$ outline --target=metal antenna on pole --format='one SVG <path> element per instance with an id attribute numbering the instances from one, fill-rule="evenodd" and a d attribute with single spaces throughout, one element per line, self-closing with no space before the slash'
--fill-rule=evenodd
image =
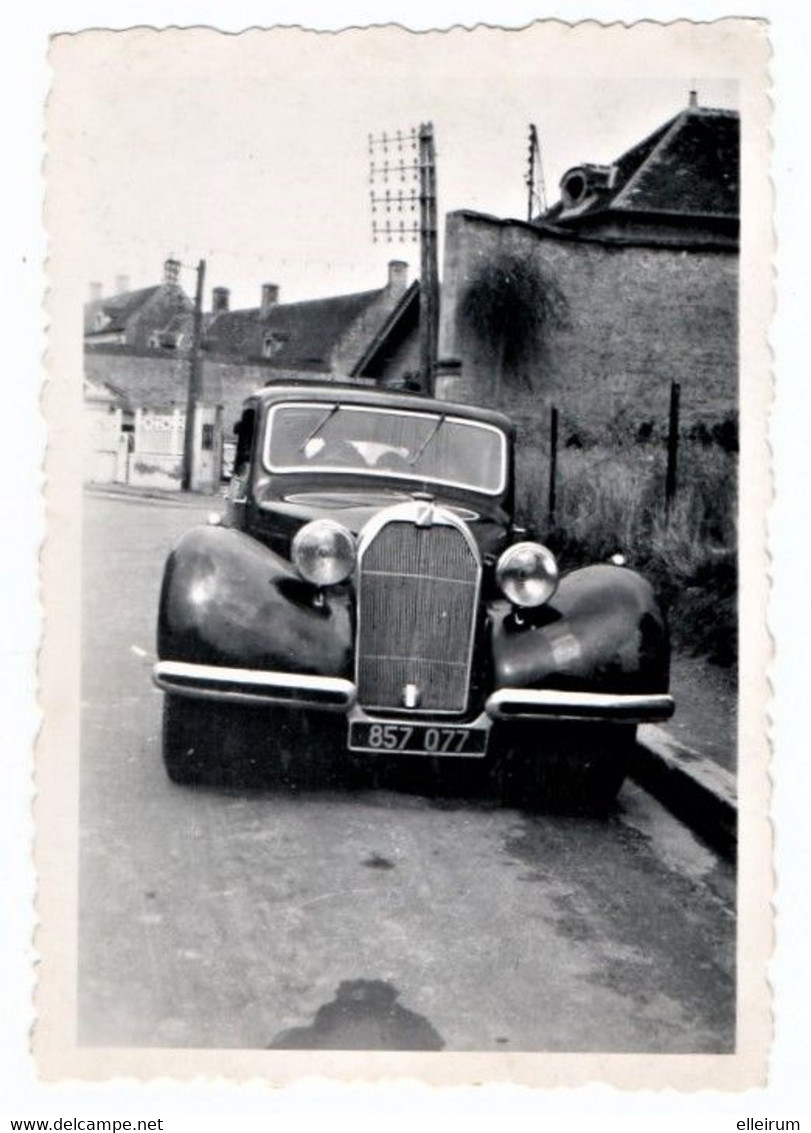
<path id="1" fill-rule="evenodd" d="M 439 305 L 436 158 L 433 125 L 425 122 L 419 128 L 368 137 L 370 195 L 373 242 L 419 241 L 421 257 L 420 284 L 420 341 L 421 383 L 424 391 L 433 395 L 438 345 Z"/>
<path id="2" fill-rule="evenodd" d="M 527 220 L 531 222 L 534 216 L 545 213 L 547 206 L 539 137 L 535 124 L 530 124 L 529 129 L 528 160 L 527 174 L 524 180 L 528 190 L 527 203 Z"/>

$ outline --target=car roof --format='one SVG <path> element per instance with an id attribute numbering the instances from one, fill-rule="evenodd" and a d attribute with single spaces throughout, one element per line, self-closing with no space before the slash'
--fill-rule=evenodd
<path id="1" fill-rule="evenodd" d="M 339 382 L 317 383 L 306 381 L 279 380 L 268 382 L 251 396 L 265 404 L 291 400 L 300 400 L 334 402 L 337 398 L 342 402 L 407 410 L 419 410 L 442 413 L 493 425 L 512 435 L 514 431 L 514 425 L 507 416 L 499 412 L 468 404 L 440 400 L 422 393 L 385 389 L 375 386 Z"/>

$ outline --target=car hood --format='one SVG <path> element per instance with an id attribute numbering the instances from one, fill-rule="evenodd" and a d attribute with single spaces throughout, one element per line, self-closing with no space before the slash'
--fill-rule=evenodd
<path id="1" fill-rule="evenodd" d="M 383 509 L 407 502 L 414 498 L 411 494 L 393 489 L 358 490 L 345 489 L 336 491 L 315 490 L 293 492 L 281 498 L 262 501 L 261 509 L 267 519 L 276 521 L 279 526 L 293 532 L 305 523 L 318 518 L 331 518 L 342 524 L 355 535 L 359 534 L 367 523 Z M 436 496 L 435 503 L 451 512 L 467 524 L 483 555 L 498 553 L 506 540 L 508 524 L 503 514 L 495 517 L 476 510 L 475 505 L 467 506 L 458 501 Z"/>

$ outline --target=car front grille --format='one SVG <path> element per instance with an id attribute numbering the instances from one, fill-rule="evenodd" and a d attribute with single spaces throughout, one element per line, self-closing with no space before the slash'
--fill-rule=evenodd
<path id="1" fill-rule="evenodd" d="M 378 528 L 372 539 L 361 549 L 359 568 L 357 675 L 359 704 L 368 709 L 401 709 L 410 707 L 420 712 L 463 713 L 467 707 L 473 640 L 481 570 L 478 555 L 468 536 L 455 525 L 436 521 L 426 526 L 394 518 Z M 413 704 L 409 704 L 407 686 L 412 686 Z"/>

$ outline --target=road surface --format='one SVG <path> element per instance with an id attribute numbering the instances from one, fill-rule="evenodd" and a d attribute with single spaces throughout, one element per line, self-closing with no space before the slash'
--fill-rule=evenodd
<path id="1" fill-rule="evenodd" d="M 327 778 L 302 789 L 231 790 L 175 787 L 165 776 L 160 759 L 161 696 L 150 684 L 157 596 L 164 557 L 179 534 L 212 509 L 205 505 L 92 495 L 85 498 L 84 621 L 80 893 L 79 1039 L 82 1044 L 227 1048 L 307 1047 L 384 1049 L 649 1052 L 728 1051 L 734 1047 L 734 882 L 731 870 L 637 787 L 625 785 L 615 814 L 601 820 L 523 813 L 483 794 L 476 799 L 386 785 L 351 791 Z"/>

